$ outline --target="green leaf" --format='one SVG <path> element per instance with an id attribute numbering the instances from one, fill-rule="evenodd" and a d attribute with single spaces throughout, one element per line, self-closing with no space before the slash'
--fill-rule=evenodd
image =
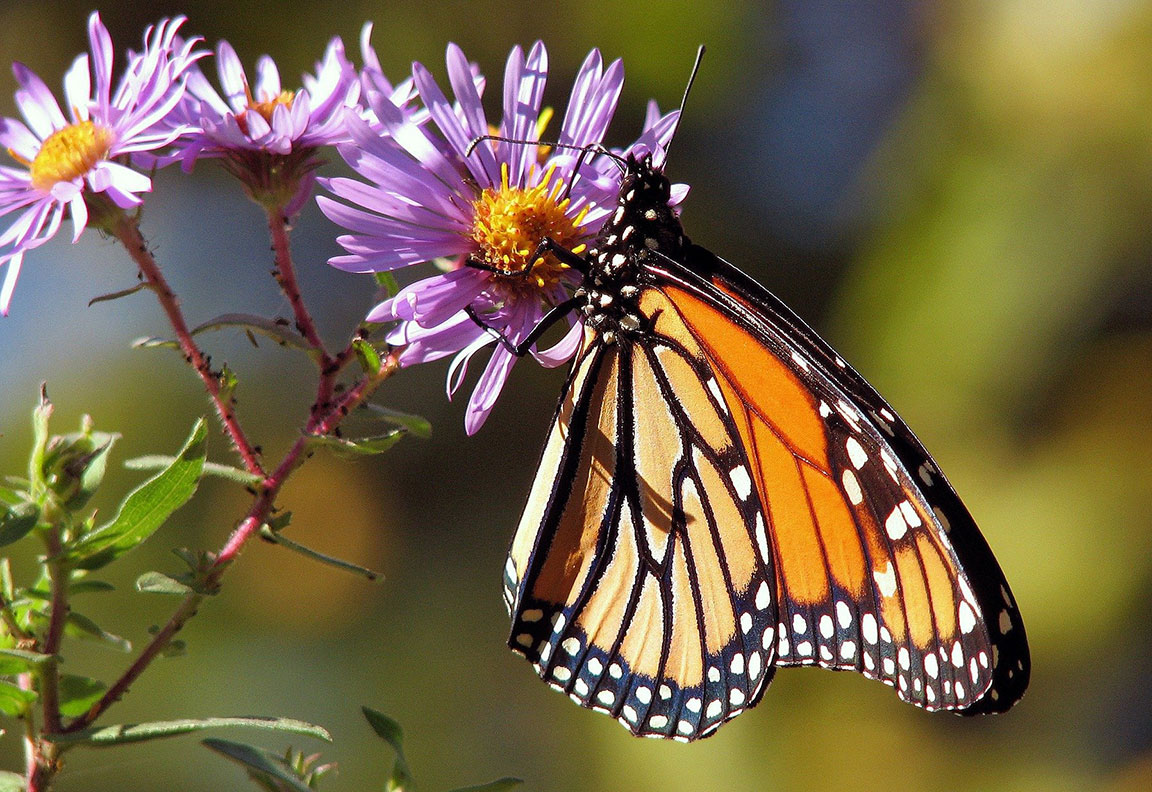
<path id="1" fill-rule="evenodd" d="M 192 592 L 192 588 L 186 584 L 172 577 L 156 571 L 150 571 L 141 575 L 136 581 L 136 587 L 139 592 L 156 593 L 183 596 Z"/>
<path id="2" fill-rule="evenodd" d="M 119 299 L 133 294 L 143 289 L 151 288 L 151 284 L 147 283 L 140 283 L 135 286 L 122 290 L 98 296 L 91 299 L 88 304 L 89 307 L 97 303 Z"/>
<path id="3" fill-rule="evenodd" d="M 373 376 L 379 373 L 381 365 L 381 357 L 379 352 L 368 340 L 361 338 L 357 338 L 352 342 L 352 346 L 356 354 L 357 359 L 361 367 L 368 375 Z"/>
<path id="4" fill-rule="evenodd" d="M 450 792 L 504 792 L 524 783 L 522 779 L 511 777 L 505 777 L 488 783 L 479 785 L 464 787 L 453 790 Z"/>
<path id="5" fill-rule="evenodd" d="M 36 701 L 38 695 L 33 691 L 23 689 L 9 682 L 0 680 L 0 713 L 17 718 L 22 715 L 32 703 Z"/>
<path id="6" fill-rule="evenodd" d="M 299 335 L 288 321 L 283 319 L 273 319 L 245 313 L 231 313 L 218 316 L 192 329 L 192 336 L 208 331 L 234 327 L 261 334 L 271 339 L 279 345 L 301 349 L 310 352 L 314 352 L 305 339 Z"/>
<path id="7" fill-rule="evenodd" d="M 70 717 L 77 717 L 87 712 L 92 705 L 97 702 L 107 688 L 106 684 L 97 680 L 82 676 L 63 674 L 59 679 L 60 711 L 63 715 Z"/>
<path id="8" fill-rule="evenodd" d="M 13 675 L 28 671 L 45 663 L 52 656 L 14 648 L 0 648 L 0 675 Z"/>
<path id="9" fill-rule="evenodd" d="M 403 750 L 403 732 L 399 723 L 380 712 L 362 705 L 361 710 L 370 725 L 377 735 L 383 739 L 392 747 L 396 754 L 396 760 L 391 777 L 386 788 L 390 792 L 404 789 L 412 784 L 413 778 Z"/>
<path id="10" fill-rule="evenodd" d="M 205 461 L 202 472 L 202 476 L 213 476 L 230 480 L 249 486 L 254 486 L 261 483 L 262 477 L 255 475 L 236 467 Z M 129 460 L 124 463 L 125 467 L 136 470 L 153 470 L 162 469 L 172 464 L 177 458 L 163 455 L 148 455 Z"/>
<path id="11" fill-rule="evenodd" d="M 47 396 L 46 383 L 41 383 L 40 390 L 40 400 L 33 413 L 33 449 L 30 459 L 29 469 L 30 491 L 39 492 L 46 485 L 43 479 L 43 463 L 49 437 L 48 430 L 49 420 L 53 411 L 53 407 Z"/>
<path id="12" fill-rule="evenodd" d="M 314 447 L 328 448 L 338 455 L 349 458 L 357 458 L 362 456 L 375 455 L 388 451 L 407 433 L 405 429 L 397 428 L 380 435 L 351 439 L 337 437 L 329 435 L 313 435 L 309 437 L 309 444 Z"/>
<path id="13" fill-rule="evenodd" d="M 110 592 L 115 590 L 115 586 L 104 581 L 96 580 L 90 580 L 80 579 L 69 584 L 68 589 L 70 594 L 74 595 L 90 593 L 103 593 Z"/>
<path id="14" fill-rule="evenodd" d="M 374 279 L 378 287 L 385 292 L 384 297 L 393 296 L 399 291 L 399 285 L 393 273 L 389 271 L 380 271 L 374 273 Z"/>
<path id="15" fill-rule="evenodd" d="M 154 337 L 142 337 L 135 340 L 131 343 L 131 347 L 135 349 L 168 348 L 179 350 L 180 346 L 178 342 L 171 340 Z"/>
<path id="16" fill-rule="evenodd" d="M 254 746 L 225 740 L 211 738 L 202 741 L 203 745 L 246 767 L 256 778 L 264 777 L 273 783 L 272 788 L 280 788 L 297 792 L 315 792 L 311 788 L 285 765 L 283 758 L 265 750 Z"/>
<path id="17" fill-rule="evenodd" d="M 203 419 L 199 419 L 180 453 L 169 466 L 128 495 L 113 521 L 97 529 L 71 548 L 69 555 L 80 569 L 95 569 L 102 567 L 135 547 L 152 535 L 174 511 L 188 501 L 195 492 L 205 463 L 207 429 Z"/>
<path id="18" fill-rule="evenodd" d="M 6 508 L 0 513 L 0 546 L 5 546 L 13 543 L 23 538 L 33 529 L 40 519 L 40 510 L 34 503 L 24 503 L 19 505 Z"/>
<path id="19" fill-rule="evenodd" d="M 110 450 L 120 435 L 111 433 L 97 432 L 88 432 L 84 444 L 92 443 L 93 450 L 81 460 L 76 460 L 82 467 L 75 493 L 70 496 L 64 504 L 69 510 L 76 511 L 84 507 L 102 483 L 106 470 Z"/>
<path id="20" fill-rule="evenodd" d="M 415 436 L 425 440 L 431 436 L 432 430 L 430 422 L 424 417 L 369 403 L 365 405 L 365 409 L 370 412 L 376 417 L 388 423 L 402 427 Z"/>
<path id="21" fill-rule="evenodd" d="M 261 529 L 261 537 L 302 555 L 312 560 L 346 571 L 352 572 L 374 582 L 383 580 L 383 573 L 377 572 L 356 564 L 326 555 L 288 539 L 265 524 Z"/>
<path id="22" fill-rule="evenodd" d="M 94 640 L 105 644 L 119 651 L 126 652 L 131 651 L 131 643 L 123 637 L 107 632 L 88 617 L 72 610 L 68 615 L 65 626 L 65 633 L 69 636 L 86 640 Z"/>
<path id="23" fill-rule="evenodd" d="M 135 724 L 119 724 L 53 736 L 54 741 L 60 743 L 85 743 L 95 747 L 100 747 L 167 738 L 217 728 L 253 728 L 311 737 L 328 742 L 332 740 L 330 733 L 322 727 L 295 719 L 254 716 L 240 716 L 197 719 L 183 719 Z"/>
<path id="24" fill-rule="evenodd" d="M 26 779 L 21 775 L 8 771 L 0 771 L 0 792 L 23 792 L 26 788 Z"/>

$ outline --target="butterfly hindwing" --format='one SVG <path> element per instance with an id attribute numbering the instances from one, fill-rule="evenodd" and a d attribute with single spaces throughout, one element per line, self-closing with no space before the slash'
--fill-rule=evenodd
<path id="1" fill-rule="evenodd" d="M 636 734 L 690 739 L 705 736 L 758 699 L 772 674 L 776 619 L 771 558 L 757 549 L 757 532 L 763 532 L 763 513 L 748 481 L 732 473 L 744 463 L 724 402 L 708 389 L 703 360 L 690 337 L 668 338 L 653 332 L 644 343 L 589 347 L 576 364 L 568 394 L 558 411 L 530 502 L 513 542 L 506 577 L 514 617 L 510 645 L 533 661 L 542 677 L 583 705 L 610 713 Z"/>

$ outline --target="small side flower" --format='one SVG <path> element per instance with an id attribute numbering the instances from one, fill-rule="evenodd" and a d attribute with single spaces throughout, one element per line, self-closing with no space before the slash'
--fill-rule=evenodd
<path id="1" fill-rule="evenodd" d="M 331 265 L 353 272 L 385 271 L 439 259 L 447 271 L 412 284 L 371 311 L 369 322 L 400 321 L 387 337 L 390 343 L 407 345 L 399 360 L 403 366 L 454 355 L 448 378 L 449 396 L 460 387 L 473 354 L 496 343 L 497 334 L 513 344 L 523 342 L 551 308 L 563 303 L 580 277 L 553 254 L 533 255 L 545 237 L 578 254 L 585 249 L 615 205 L 621 173 L 606 157 L 594 155 L 614 114 L 623 82 L 623 65 L 618 60 L 605 67 L 598 51 L 591 52 L 578 73 L 555 148 L 537 143 L 553 113 L 541 105 L 549 63 L 544 45 L 538 42 L 526 54 L 517 46 L 505 66 L 502 119 L 496 129 L 501 140 L 479 140 L 491 133 L 480 98 L 484 82 L 456 45 L 448 47 L 447 66 L 455 101 L 450 103 L 423 64 L 413 64 L 413 81 L 431 122 L 423 124 L 418 112 L 405 115 L 382 106 L 377 125 L 349 117 L 352 143 L 338 147 L 343 157 L 365 181 L 336 178 L 321 183 L 346 204 L 324 197 L 317 199 L 328 217 L 352 232 L 337 239 L 348 253 L 329 260 Z M 471 395 L 464 422 L 469 433 L 477 431 L 491 411 L 516 358 L 504 345 L 496 345 Z M 531 351 L 542 365 L 558 366 L 576 353 L 581 325 L 570 317 L 570 330 L 552 349 Z M 654 124 L 653 142 L 672 130 L 672 115 Z"/>
<path id="2" fill-rule="evenodd" d="M 189 76 L 187 95 L 174 118 L 193 131 L 180 137 L 164 162 L 181 161 L 184 169 L 189 171 L 197 160 L 218 157 L 229 171 L 241 181 L 256 202 L 295 213 L 310 194 L 314 169 L 319 166 L 318 148 L 349 140 L 344 121 L 345 110 L 357 104 L 360 88 L 356 71 L 345 55 L 343 41 L 338 37 L 332 39 L 313 74 L 304 74 L 300 90 L 285 90 L 276 63 L 266 54 L 257 61 L 255 84 L 251 83 L 236 52 L 227 41 L 220 41 L 216 49 L 216 69 L 222 93 L 217 91 L 197 67 Z"/>
<path id="3" fill-rule="evenodd" d="M 0 216 L 17 215 L 0 236 L 0 267 L 6 268 L 0 291 L 0 313 L 7 314 L 25 252 L 45 243 L 57 233 L 66 211 L 71 215 L 74 242 L 90 222 L 90 211 L 95 210 L 94 224 L 102 221 L 105 210 L 134 208 L 142 202 L 140 194 L 151 190 L 151 179 L 126 165 L 129 156 L 165 147 L 184 131 L 180 126 L 162 123 L 184 95 L 186 72 L 203 53 L 193 49 L 200 39 L 177 40 L 177 32 L 185 18 L 166 19 L 145 31 L 143 52 L 127 53 L 128 63 L 118 82 L 113 79 L 114 46 L 97 12 L 88 21 L 90 53 L 78 56 L 64 78 L 64 94 L 71 118 L 65 116 L 45 82 L 18 62 L 12 66 L 19 87 L 14 98 L 24 120 L 0 118 L 0 142 L 17 165 L 0 166 Z"/>

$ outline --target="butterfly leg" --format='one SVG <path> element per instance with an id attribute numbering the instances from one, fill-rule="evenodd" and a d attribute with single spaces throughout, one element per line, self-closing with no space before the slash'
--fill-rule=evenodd
<path id="1" fill-rule="evenodd" d="M 588 270 L 588 265 L 585 259 L 581 256 L 564 247 L 554 240 L 546 237 L 541 240 L 532 254 L 528 259 L 532 265 L 521 269 L 506 269 L 472 258 L 468 258 L 465 263 L 470 267 L 502 276 L 516 278 L 529 276 L 536 262 L 549 252 L 562 262 L 581 274 L 585 274 Z"/>
<path id="2" fill-rule="evenodd" d="M 516 357 L 523 357 L 547 330 L 577 307 L 582 302 L 581 298 L 573 297 L 553 307 L 521 342 L 517 343 L 508 338 L 504 333 L 486 323 L 475 311 L 471 305 L 465 307 L 465 311 L 472 320 L 490 335 L 499 341 L 504 348 Z"/>

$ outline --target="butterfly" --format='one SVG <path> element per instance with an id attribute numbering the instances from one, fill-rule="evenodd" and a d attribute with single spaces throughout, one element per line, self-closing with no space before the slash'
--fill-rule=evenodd
<path id="1" fill-rule="evenodd" d="M 555 415 L 524 513 L 512 541 L 504 575 L 504 597 L 512 618 L 509 646 L 528 659 L 543 680 L 584 707 L 610 714 L 635 735 L 688 741 L 704 737 L 759 701 L 778 667 L 811 666 L 854 671 L 894 687 L 900 699 L 926 709 L 971 714 L 1005 712 L 1023 696 L 1031 669 L 1022 619 L 1001 569 L 966 508 L 918 439 L 874 389 L 801 319 L 756 281 L 687 238 L 670 202 L 671 184 L 650 155 L 616 157 L 623 172 L 617 206 L 590 249 L 580 256 L 552 246 L 552 252 L 582 274 L 582 285 L 558 312 L 580 310 L 584 332 Z"/>

